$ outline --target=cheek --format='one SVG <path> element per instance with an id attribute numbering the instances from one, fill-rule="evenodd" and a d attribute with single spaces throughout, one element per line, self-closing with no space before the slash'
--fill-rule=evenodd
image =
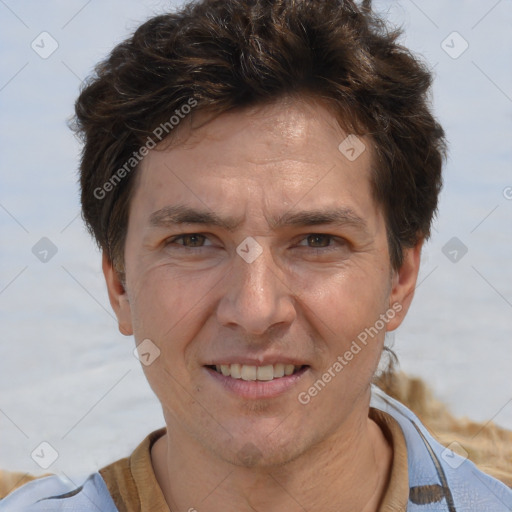
<path id="1" fill-rule="evenodd" d="M 382 282 L 369 275 L 359 275 L 353 276 L 346 272 L 313 282 L 307 282 L 303 289 L 303 296 L 312 310 L 317 316 L 325 321 L 327 327 L 338 334 L 351 332 L 353 328 L 366 327 L 366 323 L 371 320 L 372 324 L 385 307 L 387 296 Z M 341 331 L 339 326 L 344 327 Z"/>
<path id="2" fill-rule="evenodd" d="M 357 360 L 358 364 L 349 363 L 351 367 L 368 364 L 372 366 L 379 357 L 387 326 L 379 317 L 387 311 L 388 289 L 386 283 L 378 276 L 369 273 L 357 275 L 345 272 L 325 280 L 309 283 L 303 292 L 304 314 L 317 333 L 323 345 L 318 347 L 319 351 L 324 352 L 323 362 L 328 366 L 334 362 L 339 355 L 343 355 L 352 348 L 353 356 L 346 354 L 352 360 Z"/>
<path id="3" fill-rule="evenodd" d="M 134 334 L 137 341 L 148 338 L 154 341 L 163 352 L 168 352 L 171 358 L 184 350 L 189 341 L 193 340 L 204 321 L 205 316 L 212 314 L 215 286 L 222 278 L 222 274 L 212 271 L 196 273 L 184 272 L 170 265 L 160 264 L 154 264 L 139 274 L 135 280 L 133 288 L 132 314 Z"/>
<path id="4" fill-rule="evenodd" d="M 143 370 L 150 386 L 161 402 L 167 409 L 185 415 L 194 402 L 195 389 L 193 380 L 198 376 L 187 362 L 194 360 L 189 351 L 203 324 L 203 317 L 208 306 L 207 283 L 198 282 L 194 279 L 184 277 L 170 268 L 154 266 L 139 275 L 132 311 L 134 334 L 137 344 L 150 340 L 158 356 L 148 365 L 143 364 Z"/>

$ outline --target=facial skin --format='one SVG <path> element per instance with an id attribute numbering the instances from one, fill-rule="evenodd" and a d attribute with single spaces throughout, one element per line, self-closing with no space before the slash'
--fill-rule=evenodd
<path id="1" fill-rule="evenodd" d="M 104 257 L 104 270 L 111 300 L 122 333 L 134 335 L 137 343 L 149 338 L 161 351 L 159 357 L 143 371 L 162 405 L 168 433 L 154 445 L 152 456 L 157 477 L 171 509 L 232 510 L 375 510 L 384 491 L 392 453 L 378 426 L 368 418 L 371 380 L 381 355 L 385 331 L 397 328 L 408 310 L 417 277 L 421 244 L 407 251 L 400 271 L 391 271 L 383 210 L 373 201 L 370 187 L 371 141 L 362 137 L 367 149 L 352 163 L 337 148 L 346 136 L 329 110 L 310 100 L 285 99 L 273 104 L 222 115 L 190 132 L 184 127 L 178 143 L 149 153 L 141 165 L 131 204 L 125 250 L 126 283 L 124 289 L 108 260 Z M 271 359 L 309 366 L 288 390 L 270 398 L 240 396 L 225 387 L 205 365 L 251 360 L 254 364 Z M 402 308 L 306 406 L 297 399 L 300 392 L 307 391 L 347 350 L 360 333 L 372 325 L 395 304 Z M 196 215 L 196 222 L 178 222 L 164 213 L 183 213 L 186 208 L 228 221 L 223 227 Z M 247 237 L 255 239 L 263 251 L 252 263 L 245 262 L 236 249 Z M 328 222 L 331 213 L 338 213 L 338 222 Z"/>

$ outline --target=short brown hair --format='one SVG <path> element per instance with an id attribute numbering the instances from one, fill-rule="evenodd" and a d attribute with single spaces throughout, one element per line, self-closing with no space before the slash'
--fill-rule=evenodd
<path id="1" fill-rule="evenodd" d="M 190 3 L 177 12 L 153 17 L 139 27 L 131 37 L 114 48 L 109 57 L 98 65 L 77 100 L 74 128 L 84 142 L 81 163 L 81 197 L 83 217 L 91 233 L 118 269 L 122 269 L 130 199 L 140 151 L 154 135 L 156 127 L 167 126 L 165 136 L 172 137 L 170 118 L 183 106 L 194 103 L 195 111 L 208 109 L 218 113 L 277 100 L 286 95 L 312 96 L 328 104 L 344 129 L 352 133 L 369 135 L 374 155 L 372 185 L 374 199 L 382 206 L 386 221 L 391 265 L 399 269 L 403 259 L 403 247 L 413 247 L 421 238 L 428 238 L 441 187 L 441 170 L 445 152 L 444 132 L 430 111 L 428 92 L 432 76 L 423 63 L 397 42 L 400 31 L 390 29 L 372 12 L 369 0 L 358 4 L 351 0 L 203 0 Z"/>

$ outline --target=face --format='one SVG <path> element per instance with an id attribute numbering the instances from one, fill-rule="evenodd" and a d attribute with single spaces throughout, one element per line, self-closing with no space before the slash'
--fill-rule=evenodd
<path id="1" fill-rule="evenodd" d="M 369 386 L 381 354 L 385 331 L 398 327 L 409 305 L 419 265 L 419 247 L 406 251 L 403 267 L 394 273 L 390 267 L 385 221 L 380 206 L 373 201 L 370 186 L 371 140 L 359 138 L 366 148 L 355 161 L 337 148 L 347 137 L 328 110 L 310 101 L 285 101 L 222 115 L 182 136 L 179 142 L 150 152 L 140 168 L 130 210 L 125 250 L 126 283 L 124 289 L 106 258 L 103 263 L 111 301 L 118 316 L 121 332 L 134 335 L 137 344 L 144 341 L 157 358 L 143 369 L 162 406 L 169 431 L 214 456 L 238 465 L 275 464 L 294 460 L 314 445 L 351 428 L 368 416 Z"/>

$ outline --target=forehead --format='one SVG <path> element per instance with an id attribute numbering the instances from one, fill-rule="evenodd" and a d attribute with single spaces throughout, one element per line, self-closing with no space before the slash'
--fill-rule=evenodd
<path id="1" fill-rule="evenodd" d="M 222 114 L 210 120 L 199 111 L 191 124 L 185 121 L 174 139 L 149 152 L 140 167 L 131 209 L 142 210 L 149 216 L 156 210 L 176 203 L 231 213 L 229 209 L 244 202 L 246 211 L 258 205 L 266 210 L 270 217 L 279 216 L 279 210 L 300 207 L 312 209 L 347 207 L 364 210 L 366 215 L 374 213 L 370 182 L 372 155 L 370 141 L 364 137 L 356 137 L 343 130 L 332 113 L 318 102 L 289 99 L 274 103 Z"/>

